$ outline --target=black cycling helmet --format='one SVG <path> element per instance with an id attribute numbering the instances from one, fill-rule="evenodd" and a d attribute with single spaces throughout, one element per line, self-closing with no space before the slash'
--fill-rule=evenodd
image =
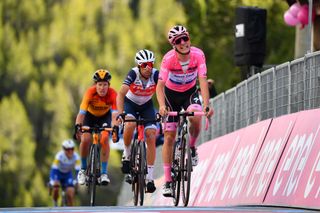
<path id="1" fill-rule="evenodd" d="M 104 69 L 100 69 L 96 71 L 95 72 L 93 76 L 93 80 L 96 82 L 105 81 L 110 82 L 111 78 L 111 74 L 109 73 L 110 72 Z"/>

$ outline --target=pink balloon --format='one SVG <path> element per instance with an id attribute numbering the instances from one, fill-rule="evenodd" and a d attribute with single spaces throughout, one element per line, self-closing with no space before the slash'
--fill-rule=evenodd
<path id="1" fill-rule="evenodd" d="M 284 20 L 287 25 L 292 26 L 297 26 L 295 25 L 299 24 L 299 20 L 290 13 L 290 11 L 286 11 L 284 15 Z"/>
<path id="2" fill-rule="evenodd" d="M 290 13 L 295 17 L 297 17 L 298 12 L 299 12 L 301 7 L 299 3 L 294 3 L 289 9 Z"/>
<path id="3" fill-rule="evenodd" d="M 303 5 L 299 11 L 297 17 L 297 18 L 300 22 L 301 24 L 306 25 L 308 24 L 308 7 L 307 5 Z"/>

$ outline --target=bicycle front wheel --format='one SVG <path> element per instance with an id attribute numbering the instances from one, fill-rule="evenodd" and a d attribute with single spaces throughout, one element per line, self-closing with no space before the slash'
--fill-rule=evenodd
<path id="1" fill-rule="evenodd" d="M 138 148 L 138 144 L 136 140 L 132 143 L 131 150 L 131 159 L 130 164 L 131 170 L 132 182 L 133 200 L 134 205 L 137 206 L 138 202 L 139 190 L 139 184 L 137 172 L 137 162 Z"/>
<path id="2" fill-rule="evenodd" d="M 178 206 L 180 197 L 181 176 L 181 169 L 180 158 L 179 154 L 176 154 L 176 151 L 180 150 L 180 144 L 176 143 L 175 143 L 173 151 L 173 159 L 172 166 L 171 170 L 173 183 L 172 187 L 173 191 L 173 202 L 174 206 Z"/>
<path id="3" fill-rule="evenodd" d="M 182 192 L 182 199 L 185 207 L 186 206 L 189 205 L 188 204 L 190 192 L 191 177 L 192 165 L 191 156 L 191 152 L 190 147 L 187 140 L 186 139 L 186 135 L 183 135 L 182 139 L 181 148 L 181 156 L 180 160 L 181 170 L 181 174 Z"/>
<path id="4" fill-rule="evenodd" d="M 143 141 L 139 141 L 138 144 L 139 149 L 138 150 L 138 171 L 138 181 L 139 191 L 140 197 L 139 195 L 140 201 L 140 206 L 143 206 L 144 198 L 145 186 L 146 168 L 146 149 L 145 144 Z"/>
<path id="5" fill-rule="evenodd" d="M 90 149 L 89 160 L 89 178 L 88 185 L 90 196 L 90 205 L 93 206 L 95 205 L 95 201 L 96 187 L 98 176 L 99 174 L 96 173 L 98 172 L 97 165 L 99 164 L 99 160 L 98 158 L 99 154 L 98 152 L 99 150 L 97 145 L 93 144 L 92 144 Z"/>

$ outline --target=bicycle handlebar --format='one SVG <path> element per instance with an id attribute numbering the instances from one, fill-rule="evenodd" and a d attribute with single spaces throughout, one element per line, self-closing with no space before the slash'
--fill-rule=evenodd
<path id="1" fill-rule="evenodd" d="M 169 114 L 167 115 L 172 116 L 204 116 L 205 114 L 205 112 L 196 111 L 196 112 L 183 111 L 177 112 L 179 111 L 172 111 L 167 113 Z"/>
<path id="2" fill-rule="evenodd" d="M 188 111 L 172 111 L 167 113 L 169 114 L 167 115 L 172 116 L 180 116 L 184 117 L 193 116 L 205 116 L 206 114 L 205 112 L 199 111 L 192 112 Z M 209 120 L 210 119 L 206 118 L 206 123 L 205 130 L 208 130 L 209 126 Z"/>
<path id="3" fill-rule="evenodd" d="M 121 117 L 121 121 L 122 123 L 129 122 L 143 123 L 152 122 L 159 122 L 161 121 L 161 117 L 159 113 L 156 114 L 156 119 L 142 119 L 144 118 L 136 119 L 125 119 L 126 114 L 127 115 L 126 113 L 123 113 L 118 116 Z"/>
<path id="4" fill-rule="evenodd" d="M 113 131 L 113 128 L 99 127 L 82 126 L 81 126 L 80 129 L 81 132 L 92 132 L 90 133 L 95 132 L 109 131 Z"/>

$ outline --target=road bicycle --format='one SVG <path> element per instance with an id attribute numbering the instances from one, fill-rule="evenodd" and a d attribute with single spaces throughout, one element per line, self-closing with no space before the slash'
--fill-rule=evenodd
<path id="1" fill-rule="evenodd" d="M 83 126 L 79 127 L 81 132 L 84 133 L 84 132 L 88 132 L 92 134 L 92 143 L 90 147 L 90 150 L 88 158 L 88 166 L 85 173 L 86 173 L 86 185 L 88 188 L 88 192 L 90 195 L 90 205 L 93 206 L 95 205 L 96 185 L 100 185 L 100 178 L 101 172 L 100 170 L 101 166 L 100 157 L 101 141 L 100 143 L 101 132 L 106 131 L 117 135 L 118 132 L 113 128 L 109 128 L 96 126 L 92 127 L 86 126 Z"/>
<path id="2" fill-rule="evenodd" d="M 121 117 L 121 121 L 122 131 L 123 131 L 126 122 L 136 122 L 136 132 L 135 136 L 132 141 L 131 146 L 130 167 L 130 175 L 132 179 L 131 186 L 132 184 L 133 198 L 133 202 L 136 207 L 139 201 L 140 206 L 143 206 L 144 198 L 144 194 L 146 191 L 146 185 L 145 181 L 147 172 L 146 149 L 146 145 L 144 135 L 144 124 L 148 122 L 160 122 L 160 116 L 161 115 L 157 114 L 156 119 L 143 119 L 138 113 L 138 119 L 125 119 L 126 113 L 123 113 L 118 116 Z"/>
<path id="3" fill-rule="evenodd" d="M 172 182 L 173 196 L 173 202 L 175 206 L 178 206 L 181 192 L 182 192 L 182 199 L 184 206 L 188 206 L 190 191 L 191 177 L 192 167 L 191 150 L 190 145 L 187 139 L 188 137 L 188 121 L 187 117 L 192 116 L 203 116 L 206 114 L 203 112 L 192 112 L 184 111 L 178 112 L 174 111 L 167 114 L 170 116 L 179 116 L 178 129 L 176 140 L 173 151 L 173 158 L 171 172 L 173 183 Z M 208 118 L 206 121 L 206 129 L 208 129 Z"/>

